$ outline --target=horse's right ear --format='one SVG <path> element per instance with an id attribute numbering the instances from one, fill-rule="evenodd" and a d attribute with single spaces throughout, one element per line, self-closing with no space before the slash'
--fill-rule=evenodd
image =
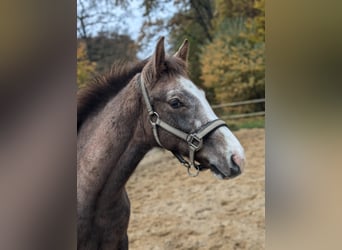
<path id="1" fill-rule="evenodd" d="M 187 62 L 188 58 L 189 44 L 188 40 L 186 39 L 185 39 L 182 44 L 178 50 L 174 55 L 174 56 L 179 58 L 183 60 L 185 62 Z"/>
<path id="2" fill-rule="evenodd" d="M 165 68 L 165 56 L 164 41 L 164 37 L 161 37 L 157 43 L 154 54 L 153 53 L 152 60 L 152 67 L 153 75 L 157 80 Z"/>

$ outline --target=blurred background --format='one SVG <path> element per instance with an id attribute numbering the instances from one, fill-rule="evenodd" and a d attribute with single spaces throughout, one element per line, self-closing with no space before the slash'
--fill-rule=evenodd
<path id="1" fill-rule="evenodd" d="M 76 40 L 82 40 L 80 29 L 81 5 L 73 1 L 5 0 L 0 3 L 0 197 L 0 249 L 76 249 L 76 105 L 76 97 L 78 77 L 76 59 L 80 58 L 77 48 L 84 46 L 85 64 L 93 73 L 96 61 L 88 56 L 87 45 L 80 45 Z M 341 249 L 342 201 L 341 196 L 342 160 L 341 156 L 342 140 L 341 132 L 342 122 L 341 74 L 342 42 L 342 2 L 333 0 L 319 1 L 315 0 L 289 1 L 274 0 L 265 2 L 266 28 L 266 114 L 266 249 Z M 177 47 L 184 37 L 177 36 L 177 32 L 200 29 L 201 21 L 193 22 L 194 15 L 203 14 L 197 4 L 203 1 L 143 1 L 133 5 L 133 1 L 109 1 L 96 1 L 96 5 L 106 6 L 100 11 L 110 11 L 114 14 L 105 16 L 112 18 L 117 16 L 117 22 L 100 21 L 88 19 L 89 23 L 97 23 L 96 27 L 86 30 L 86 37 L 95 38 L 102 31 L 128 35 L 136 48 L 136 60 L 150 55 L 157 38 L 146 34 L 166 35 L 168 48 Z M 233 7 L 223 8 L 219 7 L 213 12 L 210 33 L 211 40 L 206 38 L 205 32 L 190 32 L 204 37 L 192 38 L 188 33 L 187 38 L 192 39 L 190 59 L 195 61 L 191 66 L 191 73 L 194 81 L 213 93 L 209 97 L 212 104 L 231 103 L 230 99 L 219 101 L 219 93 L 204 86 L 204 82 L 217 82 L 204 79 L 202 67 L 200 56 L 206 53 L 205 46 L 215 46 L 214 40 L 231 47 L 226 35 L 222 34 L 222 40 L 214 36 L 219 30 L 220 17 L 235 17 Z M 185 24 L 179 27 L 171 22 L 173 15 L 179 12 Z M 239 10 L 245 1 L 241 0 L 230 1 L 209 1 L 224 5 L 234 3 Z M 256 19 L 259 15 L 249 11 L 239 19 Z M 173 25 L 159 26 L 158 13 Z M 240 76 L 250 68 L 239 69 L 239 65 L 231 69 Z M 258 39 L 249 39 L 245 46 L 256 43 Z M 126 24 L 126 16 L 138 21 Z M 98 11 L 95 6 L 88 9 L 84 1 L 84 9 Z M 247 40 L 244 35 L 233 44 Z M 229 54 L 237 54 L 241 51 L 237 48 Z M 212 50 L 210 55 L 222 56 Z M 249 99 L 240 97 L 232 102 Z M 216 50 L 224 48 L 216 44 Z M 172 27 L 179 29 L 171 33 Z M 255 136 L 247 136 L 246 141 Z M 256 77 L 255 82 L 262 78 Z M 256 247 L 249 249 L 264 249 Z"/>
<path id="2" fill-rule="evenodd" d="M 126 1 L 122 0 L 113 1 L 99 0 L 77 0 L 77 85 L 82 87 L 90 81 L 94 75 L 108 72 L 117 61 L 125 61 L 130 62 L 144 59 L 152 54 L 157 40 L 162 35 L 166 37 L 166 47 L 170 55 L 175 52 L 186 37 L 190 42 L 190 78 L 207 92 L 207 97 L 218 115 L 222 118 L 228 120 L 232 129 L 247 127 L 263 127 L 265 110 L 265 0 L 213 0 L 200 0 L 196 1 L 186 0 L 171 1 L 137 0 Z"/>

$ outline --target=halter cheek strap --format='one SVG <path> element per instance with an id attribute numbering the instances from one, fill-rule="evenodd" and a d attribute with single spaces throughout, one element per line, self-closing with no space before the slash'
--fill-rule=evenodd
<path id="1" fill-rule="evenodd" d="M 146 87 L 142 79 L 140 74 L 138 77 L 138 81 L 140 85 L 149 116 L 149 120 L 152 126 L 153 134 L 156 141 L 160 147 L 164 148 L 160 141 L 158 133 L 158 127 L 160 127 L 172 134 L 187 142 L 189 147 L 189 158 L 190 162 L 186 161 L 179 152 L 171 151 L 175 156 L 187 169 L 189 175 L 194 177 L 198 175 L 200 170 L 205 168 L 195 163 L 195 152 L 199 151 L 203 146 L 203 138 L 210 133 L 222 126 L 227 126 L 223 120 L 217 119 L 209 122 L 199 128 L 196 132 L 192 133 L 186 133 L 176 128 L 161 120 L 158 113 L 154 111 L 150 102 Z M 195 168 L 196 172 L 192 174 L 191 169 L 192 167 Z"/>

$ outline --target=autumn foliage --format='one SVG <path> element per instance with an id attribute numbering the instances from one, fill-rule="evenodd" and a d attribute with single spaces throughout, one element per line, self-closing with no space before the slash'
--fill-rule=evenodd
<path id="1" fill-rule="evenodd" d="M 201 55 L 202 74 L 201 76 L 204 86 L 208 88 L 214 89 L 215 97 L 216 101 L 221 103 L 242 100 L 264 97 L 265 74 L 264 73 L 265 68 L 264 55 L 264 42 L 255 42 L 249 39 L 246 33 L 249 29 L 242 27 L 237 27 L 235 33 L 221 31 L 214 39 L 212 43 L 210 43 L 203 47 Z M 244 25 L 244 21 L 240 21 Z"/>
<path id="2" fill-rule="evenodd" d="M 213 92 L 213 97 L 211 101 L 217 103 L 223 103 L 253 99 L 265 97 L 265 59 L 264 52 L 265 48 L 264 35 L 264 0 L 254 1 L 255 16 L 251 17 L 221 17 L 215 20 L 216 30 L 213 40 L 202 47 L 200 58 L 201 72 L 201 79 L 205 87 Z M 250 105 L 245 111 L 256 111 L 264 109 L 263 105 Z"/>
<path id="3" fill-rule="evenodd" d="M 87 54 L 86 45 L 84 42 L 80 41 L 78 42 L 77 51 L 77 84 L 79 88 L 82 87 L 89 82 L 92 78 L 94 73 L 95 73 L 96 63 L 94 62 L 89 61 Z"/>

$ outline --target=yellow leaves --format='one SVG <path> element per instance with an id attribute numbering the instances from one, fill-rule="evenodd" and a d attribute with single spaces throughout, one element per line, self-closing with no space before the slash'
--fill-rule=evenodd
<path id="1" fill-rule="evenodd" d="M 257 44 L 247 39 L 247 37 L 233 39 L 227 35 L 221 35 L 214 38 L 213 42 L 207 45 L 203 48 L 200 60 L 202 72 L 201 78 L 205 86 L 214 90 L 216 101 L 221 102 L 231 102 L 229 101 L 248 99 L 261 94 L 259 93 L 254 93 L 255 87 L 260 84 L 264 86 L 264 68 L 264 43 L 259 43 Z"/>
<path id="2" fill-rule="evenodd" d="M 80 41 L 79 43 L 78 41 L 77 54 L 77 84 L 79 88 L 82 87 L 88 83 L 92 78 L 95 71 L 96 63 L 89 61 L 88 57 L 87 56 L 86 44 L 84 42 Z"/>
<path id="3" fill-rule="evenodd" d="M 254 3 L 254 8 L 258 10 L 260 12 L 259 15 L 254 18 L 255 24 L 256 28 L 255 26 L 256 31 L 254 36 L 252 36 L 252 39 L 255 41 L 264 41 L 265 33 L 265 0 L 256 0 Z"/>

